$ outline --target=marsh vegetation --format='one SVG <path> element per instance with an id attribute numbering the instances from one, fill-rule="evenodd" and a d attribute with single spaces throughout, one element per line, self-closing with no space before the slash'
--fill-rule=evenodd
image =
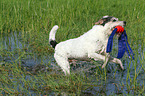
<path id="1" fill-rule="evenodd" d="M 78 0 L 1 0 L 0 7 L 1 11 L 0 12 L 0 95 L 4 96 L 7 95 L 26 95 L 30 96 L 41 95 L 41 96 L 45 95 L 49 96 L 58 95 L 68 95 L 72 96 L 76 95 L 81 96 L 91 96 L 102 95 L 106 96 L 113 95 L 145 95 L 145 73 L 145 33 L 144 35 L 145 30 L 144 25 L 145 27 L 145 11 L 144 0 Z M 56 63 L 53 57 L 53 49 L 49 46 L 49 42 L 48 38 L 49 32 L 53 26 L 57 24 L 60 27 L 56 36 L 58 42 L 77 37 L 81 35 L 90 29 L 96 21 L 100 19 L 103 15 L 108 15 L 112 16 L 117 17 L 121 20 L 127 21 L 127 25 L 125 28 L 127 32 L 128 36 L 128 40 L 135 54 L 135 60 L 129 59 L 127 55 L 126 55 L 121 59 L 124 65 L 125 70 L 122 72 L 116 64 L 110 63 L 103 70 L 99 65 L 103 62 L 97 62 L 93 61 L 89 62 L 78 61 L 72 64 L 71 65 L 71 76 L 64 76 L 64 75 L 60 68 Z M 112 56 L 116 56 L 117 49 L 114 45 Z"/>

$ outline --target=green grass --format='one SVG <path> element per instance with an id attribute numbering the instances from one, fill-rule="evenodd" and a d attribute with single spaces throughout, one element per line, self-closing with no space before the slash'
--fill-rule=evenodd
<path id="1" fill-rule="evenodd" d="M 121 79 L 119 79 L 118 83 L 114 85 L 117 90 L 117 92 L 122 91 L 122 94 L 129 95 L 129 94 L 136 95 L 144 95 L 144 81 L 142 84 L 140 80 L 144 80 L 144 77 L 143 73 L 145 70 L 144 66 L 145 62 L 145 50 L 144 46 L 145 42 L 144 34 L 145 30 L 145 19 L 144 15 L 145 11 L 144 0 L 86 0 L 1 0 L 0 7 L 0 37 L 1 41 L 6 40 L 6 44 L 0 41 L 0 90 L 0 94 L 15 95 L 28 95 L 32 94 L 36 95 L 40 94 L 44 95 L 55 94 L 60 95 L 65 94 L 76 95 L 81 95 L 85 94 L 84 90 L 90 89 L 96 87 L 101 90 L 97 91 L 99 95 L 103 95 L 107 94 L 104 91 L 106 87 L 103 83 L 107 83 L 110 80 L 108 74 L 107 70 L 100 70 L 98 66 L 93 74 L 94 75 L 88 75 L 88 72 L 84 72 L 84 75 L 77 73 L 77 74 L 72 72 L 72 76 L 65 76 L 60 72 L 59 74 L 55 73 L 55 70 L 51 70 L 50 72 L 38 72 L 36 75 L 22 68 L 22 60 L 26 60 L 30 57 L 34 59 L 36 54 L 42 59 L 48 59 L 43 57 L 47 56 L 52 55 L 53 49 L 49 45 L 48 38 L 49 32 L 53 26 L 57 24 L 59 27 L 56 37 L 58 42 L 77 37 L 81 35 L 85 32 L 89 30 L 97 20 L 99 20 L 102 16 L 107 15 L 114 16 L 119 18 L 119 20 L 123 20 L 127 21 L 127 25 L 125 28 L 128 34 L 129 42 L 135 54 L 135 60 L 133 61 L 130 59 L 126 59 L 126 55 L 122 60 L 126 67 L 125 73 L 114 68 L 111 70 L 114 80 L 117 80 L 116 75 L 126 74 L 125 82 Z M 22 42 L 22 48 L 17 47 L 12 50 L 11 47 L 12 44 L 9 40 L 9 38 L 2 38 L 10 36 L 16 31 L 18 39 Z M 41 59 L 41 63 L 49 67 L 52 61 L 45 63 Z M 10 46 L 5 49 L 5 45 Z M 114 91 L 113 95 L 116 94 L 116 91 Z M 15 44 L 16 47 L 20 45 Z M 140 75 L 143 78 L 139 78 Z M 96 94 L 95 93 L 90 94 Z"/>

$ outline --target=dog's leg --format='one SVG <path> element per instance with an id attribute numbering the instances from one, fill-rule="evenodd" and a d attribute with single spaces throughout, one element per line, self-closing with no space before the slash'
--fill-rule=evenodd
<path id="1" fill-rule="evenodd" d="M 102 68 L 104 68 L 108 62 L 110 58 L 110 57 L 109 53 L 106 53 L 105 56 L 105 60 L 103 66 L 102 64 Z"/>
<path id="2" fill-rule="evenodd" d="M 68 60 L 68 59 L 56 54 L 54 54 L 55 59 L 57 63 L 62 69 L 65 74 L 65 75 L 69 75 L 70 73 L 70 66 Z"/>
<path id="3" fill-rule="evenodd" d="M 97 61 L 98 60 L 103 60 L 104 62 L 103 66 L 101 67 L 104 68 L 109 60 L 109 58 L 104 56 L 104 55 L 99 54 L 95 53 L 91 53 L 87 55 L 89 56 L 88 57 L 93 59 Z M 109 55 L 108 54 L 108 56 L 109 56 Z"/>
<path id="4" fill-rule="evenodd" d="M 106 52 L 104 51 L 106 50 L 104 46 L 101 51 L 98 53 L 103 54 L 101 53 Z"/>
<path id="5" fill-rule="evenodd" d="M 87 56 L 90 58 L 91 58 L 95 60 L 99 60 L 97 59 L 105 61 L 103 65 L 102 64 L 102 68 L 104 68 L 108 62 L 109 61 L 113 62 L 114 63 L 120 64 L 120 66 L 122 69 L 123 71 L 124 69 L 124 68 L 122 64 L 121 60 L 117 59 L 118 58 L 114 58 L 110 60 L 109 58 L 110 58 L 109 54 L 106 56 L 108 57 L 106 57 L 103 55 L 102 55 L 95 53 L 91 53 Z M 106 60 L 104 59 L 106 58 Z"/>
<path id="6" fill-rule="evenodd" d="M 124 69 L 123 65 L 121 61 L 122 60 L 120 60 L 116 58 L 111 58 L 111 60 L 110 61 L 117 64 L 120 64 L 120 66 L 122 69 L 123 71 Z"/>

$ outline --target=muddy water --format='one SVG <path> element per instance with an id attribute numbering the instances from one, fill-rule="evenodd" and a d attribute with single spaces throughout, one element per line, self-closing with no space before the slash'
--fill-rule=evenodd
<path id="1" fill-rule="evenodd" d="M 142 67 L 143 62 L 142 62 L 144 57 L 142 52 L 141 49 L 138 49 L 139 54 L 134 57 L 137 58 L 136 62 L 131 60 L 127 58 L 124 58 L 122 59 L 123 65 L 125 69 L 124 71 L 121 71 L 118 66 L 119 65 L 109 63 L 107 66 L 106 71 L 107 72 L 106 77 L 106 81 L 101 81 L 101 79 L 95 78 L 97 77 L 93 75 L 100 74 L 102 71 L 101 67 L 97 67 L 103 62 L 96 63 L 96 65 L 94 61 L 90 62 L 80 61 L 73 62 L 71 65 L 71 71 L 75 73 L 81 73 L 79 74 L 90 76 L 92 84 L 100 85 L 102 86 L 92 86 L 92 87 L 82 91 L 82 95 L 88 95 L 86 94 L 93 95 L 97 95 L 95 94 L 101 95 L 105 95 L 122 94 L 124 95 L 129 93 L 134 94 L 133 86 L 130 81 L 132 81 L 135 77 L 137 72 L 136 83 L 137 86 L 141 86 L 144 84 L 145 78 L 144 70 Z M 46 56 L 40 56 L 42 57 L 36 55 L 30 56 L 32 55 L 27 55 L 27 58 L 21 59 L 21 64 L 24 69 L 33 73 L 34 74 L 38 72 L 39 71 L 45 71 L 45 72 L 51 69 L 56 71 L 60 70 L 60 69 L 55 62 L 54 57 L 53 59 L 53 54 Z M 25 47 L 29 47 L 29 43 L 23 42 L 20 35 L 22 34 L 16 33 L 10 33 L 9 35 L 1 36 L 0 38 L 1 42 L 0 43 L 1 47 L 0 48 L 1 50 L 5 50 L 12 51 L 22 49 Z M 16 59 L 15 58 L 19 58 L 18 57 L 17 53 L 16 56 L 14 53 L 14 58 L 4 57 L 0 57 L 0 61 L 5 61 L 0 63 L 0 64 L 4 64 L 4 62 L 13 62 L 11 61 Z M 48 66 L 45 65 L 49 63 L 47 62 L 50 62 L 50 65 Z M 136 67 L 135 67 L 134 63 L 137 63 Z M 27 50 L 30 52 L 31 52 L 31 50 Z M 96 70 L 100 70 L 98 71 L 96 73 Z M 129 88 L 128 86 L 130 86 L 130 90 Z"/>

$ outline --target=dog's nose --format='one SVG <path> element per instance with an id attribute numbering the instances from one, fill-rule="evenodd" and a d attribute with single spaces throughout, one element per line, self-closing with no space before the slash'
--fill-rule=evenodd
<path id="1" fill-rule="evenodd" d="M 126 21 L 124 21 L 123 22 L 126 26 Z"/>

